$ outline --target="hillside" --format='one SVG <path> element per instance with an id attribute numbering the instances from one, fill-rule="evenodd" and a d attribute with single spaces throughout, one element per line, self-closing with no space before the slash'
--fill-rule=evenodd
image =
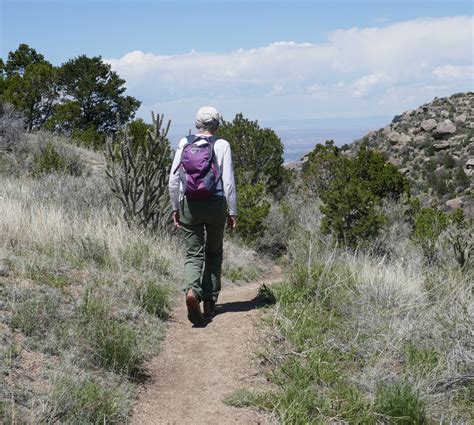
<path id="1" fill-rule="evenodd" d="M 449 210 L 462 207 L 467 215 L 474 216 L 474 182 L 473 178 L 474 172 L 474 92 L 455 94 L 445 98 L 438 98 L 417 108 L 395 116 L 391 123 L 383 128 L 370 132 L 366 136 L 349 146 L 352 151 L 363 141 L 367 141 L 369 146 L 383 153 L 389 161 L 398 167 L 409 179 L 413 194 L 418 195 L 425 204 L 437 204 Z"/>

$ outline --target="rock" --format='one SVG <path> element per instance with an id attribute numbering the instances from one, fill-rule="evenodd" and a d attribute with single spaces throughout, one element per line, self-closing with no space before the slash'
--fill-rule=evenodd
<path id="1" fill-rule="evenodd" d="M 402 144 L 404 144 L 409 143 L 412 139 L 411 137 L 406 134 L 401 134 L 403 135 L 400 135 L 398 142 Z"/>
<path id="2" fill-rule="evenodd" d="M 467 114 L 468 113 L 464 112 L 463 113 L 454 117 L 454 121 L 457 122 L 464 123 L 467 119 Z"/>
<path id="3" fill-rule="evenodd" d="M 449 118 L 449 114 L 450 115 L 448 111 L 446 110 L 442 110 L 440 114 L 441 116 L 445 118 Z"/>
<path id="4" fill-rule="evenodd" d="M 464 169 L 465 173 L 469 176 L 473 176 L 474 174 L 474 158 L 469 158 L 465 164 Z"/>
<path id="5" fill-rule="evenodd" d="M 436 133 L 440 135 L 454 134 L 456 131 L 456 127 L 452 122 L 451 120 L 447 119 L 437 125 L 436 128 Z"/>
<path id="6" fill-rule="evenodd" d="M 387 134 L 387 138 L 390 142 L 394 144 L 398 143 L 399 139 L 400 139 L 400 135 L 399 133 L 395 131 L 391 131 L 391 132 Z"/>
<path id="7" fill-rule="evenodd" d="M 418 135 L 414 137 L 414 142 L 418 145 L 422 145 L 426 143 L 427 142 L 427 138 L 426 135 Z"/>
<path id="8" fill-rule="evenodd" d="M 396 157 L 393 157 L 388 160 L 388 162 L 389 162 L 397 167 L 398 167 L 401 165 L 401 161 L 400 158 Z"/>
<path id="9" fill-rule="evenodd" d="M 423 120 L 420 125 L 421 128 L 425 131 L 430 131 L 437 127 L 438 124 L 435 119 L 426 119 L 428 120 Z"/>
<path id="10" fill-rule="evenodd" d="M 406 175 L 409 174 L 409 170 L 410 171 L 408 167 L 404 168 L 399 169 L 399 170 L 402 175 Z"/>
<path id="11" fill-rule="evenodd" d="M 449 200 L 445 203 L 447 207 L 453 210 L 464 207 L 463 206 L 463 202 L 462 198 L 458 197 Z"/>
<path id="12" fill-rule="evenodd" d="M 439 143 L 433 144 L 433 147 L 437 150 L 441 150 L 448 149 L 450 147 L 450 143 L 448 142 L 443 142 Z"/>

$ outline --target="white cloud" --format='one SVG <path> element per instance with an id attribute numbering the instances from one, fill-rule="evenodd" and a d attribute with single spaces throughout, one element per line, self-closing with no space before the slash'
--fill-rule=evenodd
<path id="1" fill-rule="evenodd" d="M 441 81 L 470 81 L 472 87 L 474 85 L 474 66 L 472 65 L 459 66 L 451 65 L 445 65 L 437 67 L 433 70 L 433 74 Z"/>
<path id="2" fill-rule="evenodd" d="M 156 108 L 161 112 L 170 113 L 178 120 L 188 119 L 201 102 L 218 104 L 227 116 L 240 111 L 259 119 L 269 119 L 348 115 L 395 114 L 426 100 L 427 93 L 441 96 L 457 91 L 473 89 L 472 78 L 473 45 L 472 30 L 474 19 L 470 17 L 451 17 L 418 19 L 378 27 L 342 29 L 329 33 L 325 42 L 316 44 L 279 41 L 263 47 L 220 54 L 193 51 L 186 55 L 162 56 L 137 50 L 129 53 L 119 59 L 108 59 L 112 66 L 126 81 L 130 93 L 143 101 L 142 112 L 147 115 L 149 109 Z M 427 92 L 419 87 L 432 87 Z"/>

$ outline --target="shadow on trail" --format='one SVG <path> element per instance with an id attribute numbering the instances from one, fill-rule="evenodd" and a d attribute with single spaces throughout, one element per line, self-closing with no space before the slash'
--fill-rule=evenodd
<path id="1" fill-rule="evenodd" d="M 255 309 L 267 306 L 269 304 L 263 298 L 258 295 L 252 299 L 253 300 L 230 302 L 216 305 L 216 315 L 220 315 L 226 313 L 246 312 Z"/>

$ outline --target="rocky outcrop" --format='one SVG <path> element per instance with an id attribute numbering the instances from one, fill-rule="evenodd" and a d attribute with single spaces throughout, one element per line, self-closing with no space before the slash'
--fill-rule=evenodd
<path id="1" fill-rule="evenodd" d="M 430 205 L 437 204 L 449 211 L 461 206 L 469 216 L 474 210 L 474 93 L 460 93 L 444 98 L 436 98 L 431 102 L 397 116 L 384 128 L 369 133 L 363 138 L 348 146 L 351 152 L 363 141 L 368 142 L 369 146 L 378 150 L 404 173 L 410 181 L 413 193 Z"/>

